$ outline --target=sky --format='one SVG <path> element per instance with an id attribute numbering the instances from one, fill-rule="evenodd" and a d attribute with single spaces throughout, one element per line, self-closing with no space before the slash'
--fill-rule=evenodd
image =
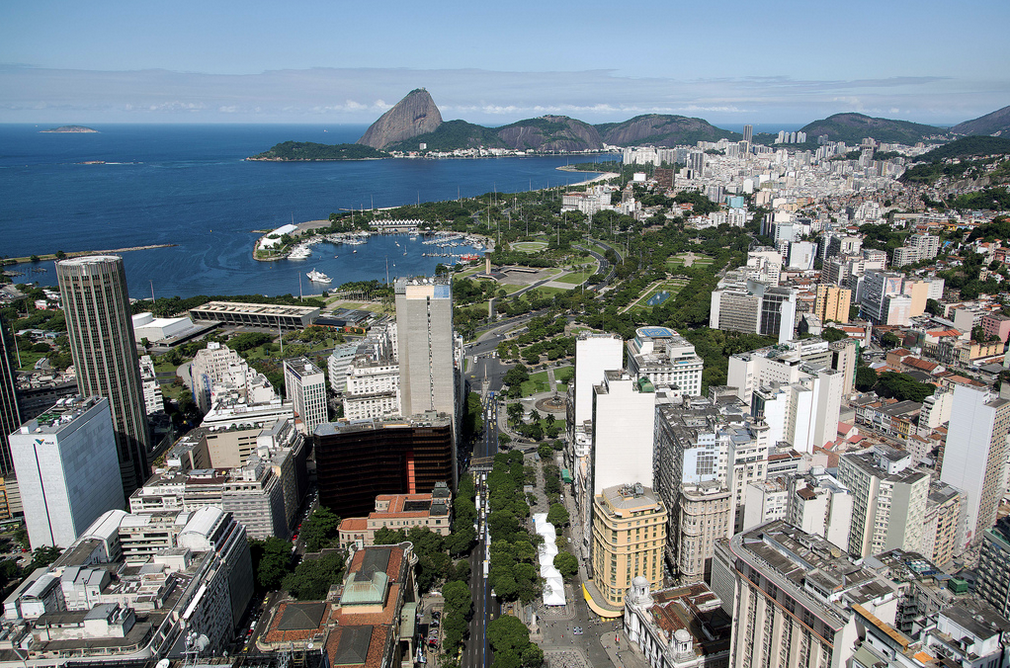
<path id="1" fill-rule="evenodd" d="M 527 0 L 491 3 L 475 1 L 383 2 L 218 0 L 197 2 L 7 0 L 0 8 L 0 123 L 370 123 L 413 88 L 427 87 L 444 118 L 496 125 L 553 112 L 592 122 L 619 121 L 650 112 L 697 116 L 722 126 L 800 124 L 845 111 L 940 125 L 955 124 L 1010 105 L 1010 41 L 1004 36 L 1010 15 L 1008 0 L 969 0 L 955 4 L 933 0 L 849 0 L 839 3 L 781 0 L 679 0 L 626 2 Z"/>

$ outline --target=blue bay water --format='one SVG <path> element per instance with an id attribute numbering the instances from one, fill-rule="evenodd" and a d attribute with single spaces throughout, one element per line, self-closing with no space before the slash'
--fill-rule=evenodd
<path id="1" fill-rule="evenodd" d="M 298 294 L 300 276 L 305 293 L 315 291 L 304 276 L 313 267 L 331 276 L 334 287 L 347 281 L 385 279 L 387 258 L 390 276 L 432 273 L 436 264 L 447 259 L 422 257 L 420 252 L 434 250 L 404 236 L 375 238 L 356 249 L 324 243 L 314 246 L 312 258 L 302 261 L 257 262 L 250 257 L 257 230 L 273 229 L 287 223 L 321 219 L 338 210 L 392 206 L 473 196 L 493 191 L 514 192 L 578 182 L 587 176 L 556 170 L 569 162 L 612 160 L 615 156 L 420 160 L 392 160 L 310 163 L 249 162 L 242 159 L 286 140 L 338 143 L 356 141 L 366 126 L 246 125 L 94 125 L 99 134 L 40 134 L 40 126 L 0 124 L 0 256 L 22 256 L 63 251 L 112 249 L 157 244 L 178 244 L 174 247 L 123 253 L 131 297 L 156 296 L 211 294 Z M 36 265 L 48 271 L 29 273 L 14 280 L 56 284 L 52 261 Z"/>

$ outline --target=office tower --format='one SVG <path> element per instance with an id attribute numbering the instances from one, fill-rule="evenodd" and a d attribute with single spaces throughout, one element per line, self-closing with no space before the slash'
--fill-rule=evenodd
<path id="1" fill-rule="evenodd" d="M 316 428 L 314 437 L 320 504 L 332 508 L 340 508 L 342 516 L 365 516 L 374 509 L 375 497 L 381 494 L 410 494 L 431 492 L 439 482 L 451 485 L 453 478 L 453 435 L 450 421 L 447 416 L 437 417 L 429 415 L 406 419 L 377 420 L 323 423 Z"/>
<path id="2" fill-rule="evenodd" d="M 1005 490 L 1007 436 L 1010 431 L 1010 402 L 987 389 L 959 385 L 954 388 L 953 402 L 942 459 L 941 481 L 966 493 L 965 520 L 960 546 L 964 546 L 980 541 L 985 530 L 994 525 L 999 502 Z"/>
<path id="3" fill-rule="evenodd" d="M 163 394 L 160 383 L 157 376 L 153 359 L 149 355 L 145 355 L 140 358 L 140 368 L 146 415 L 149 417 L 159 412 L 163 412 L 165 408 Z"/>
<path id="4" fill-rule="evenodd" d="M 148 474 L 147 455 L 150 443 L 138 357 L 132 322 L 125 272 L 119 256 L 85 256 L 56 262 L 56 269 L 66 318 L 69 340 L 80 392 L 85 396 L 108 397 L 112 414 L 123 484 L 122 491 L 127 495 L 143 483 Z"/>
<path id="5" fill-rule="evenodd" d="M 775 336 L 783 343 L 793 338 L 797 308 L 798 293 L 795 288 L 780 287 L 748 278 L 746 269 L 728 272 L 711 294 L 710 309 L 710 328 Z"/>
<path id="6" fill-rule="evenodd" d="M 842 378 L 842 393 L 846 395 L 853 393 L 855 379 L 859 358 L 859 341 L 851 338 L 830 342 L 829 347 L 831 351 L 831 368 L 839 372 Z"/>
<path id="7" fill-rule="evenodd" d="M 752 142 L 753 138 L 753 126 L 749 124 L 743 126 L 743 141 L 748 142 Z"/>
<path id="8" fill-rule="evenodd" d="M 913 457 L 908 453 L 882 444 L 863 451 L 843 454 L 838 463 L 838 480 L 853 493 L 852 519 L 847 550 L 853 554 L 865 557 L 896 548 L 917 552 L 921 551 L 923 539 L 923 519 L 925 515 L 930 487 L 929 475 L 911 467 Z"/>
<path id="9" fill-rule="evenodd" d="M 704 362 L 696 353 L 695 346 L 674 330 L 664 327 L 643 327 L 636 330 L 636 337 L 627 343 L 628 353 L 628 371 L 634 377 L 646 377 L 657 387 L 676 386 L 684 395 L 700 397 Z"/>
<path id="10" fill-rule="evenodd" d="M 963 492 L 938 481 L 931 482 L 925 514 L 923 518 L 923 539 L 921 553 L 943 569 L 953 564 L 953 559 L 961 553 L 961 547 L 957 542 L 965 498 Z"/>
<path id="11" fill-rule="evenodd" d="M 398 337 L 398 358 L 400 370 L 401 413 L 406 416 L 432 411 L 443 413 L 454 419 L 457 399 L 455 395 L 457 370 L 455 366 L 451 286 L 447 278 L 398 279 L 395 286 L 395 301 Z"/>
<path id="12" fill-rule="evenodd" d="M 16 379 L 17 367 L 13 362 L 13 333 L 7 334 L 4 321 L 0 317 L 0 474 L 13 472 L 13 468 L 7 436 L 19 428 L 22 420 L 19 408 L 15 383 Z"/>
<path id="13" fill-rule="evenodd" d="M 814 313 L 823 323 L 834 322 L 845 324 L 849 322 L 851 291 L 847 289 L 827 284 L 819 284 L 817 287 Z"/>
<path id="14" fill-rule="evenodd" d="M 976 590 L 981 597 L 1004 616 L 1010 615 L 1010 564 L 1010 517 L 1003 517 L 992 527 L 984 531 L 977 573 L 978 578 Z"/>
<path id="15" fill-rule="evenodd" d="M 569 402 L 569 413 L 574 403 L 574 414 L 568 418 L 571 426 L 581 426 L 592 419 L 593 411 L 593 388 L 604 381 L 604 375 L 606 371 L 623 369 L 623 341 L 618 334 L 598 334 L 585 332 L 580 334 L 576 342 L 576 349 L 574 387 L 574 402 Z"/>
<path id="16" fill-rule="evenodd" d="M 866 271 L 859 300 L 862 315 L 877 325 L 907 325 L 911 312 L 912 298 L 903 294 L 903 284 L 904 278 L 901 274 L 889 273 L 881 271 Z"/>
<path id="17" fill-rule="evenodd" d="M 900 594 L 889 581 L 823 538 L 809 534 L 782 521 L 776 521 L 736 535 L 716 546 L 711 587 L 734 620 L 729 663 L 730 668 L 834 668 L 850 665 L 858 632 L 862 625 L 854 611 L 865 611 L 886 623 L 893 623 Z"/>
<path id="18" fill-rule="evenodd" d="M 103 397 L 64 399 L 38 417 L 26 423 L 9 437 L 32 548 L 47 546 L 67 547 L 102 514 L 110 510 L 123 508 L 125 504 L 109 400 Z"/>
<path id="19" fill-rule="evenodd" d="M 295 416 L 300 419 L 302 432 L 311 434 L 317 425 L 328 421 L 326 382 L 324 372 L 305 357 L 284 360 L 283 366 L 287 399 L 292 402 Z"/>
<path id="20" fill-rule="evenodd" d="M 663 547 L 666 541 L 667 509 L 650 488 L 637 482 L 605 488 L 594 496 L 594 505 L 592 535 L 593 583 L 609 606 L 623 606 L 625 594 L 634 579 L 640 576 L 646 578 L 651 586 L 658 589 L 663 584 Z"/>
<path id="21" fill-rule="evenodd" d="M 655 389 L 647 378 L 635 379 L 625 372 L 615 370 L 605 372 L 604 382 L 594 388 L 593 410 L 593 495 L 601 494 L 604 488 L 636 482 L 652 487 L 653 469 L 653 438 L 655 415 Z"/>

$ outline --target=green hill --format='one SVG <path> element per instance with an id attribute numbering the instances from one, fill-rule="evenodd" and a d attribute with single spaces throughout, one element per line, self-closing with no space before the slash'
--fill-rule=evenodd
<path id="1" fill-rule="evenodd" d="M 508 147 L 497 135 L 495 130 L 461 120 L 445 121 L 433 132 L 426 133 L 387 146 L 387 151 L 418 151 L 421 143 L 427 144 L 427 151 L 451 151 L 456 149 L 484 147 L 489 148 L 504 148 Z"/>
<path id="2" fill-rule="evenodd" d="M 832 115 L 825 119 L 815 121 L 803 127 L 802 131 L 806 133 L 808 140 L 815 141 L 819 135 L 827 135 L 830 141 L 840 141 L 849 144 L 859 144 L 864 138 L 869 137 L 881 142 L 913 145 L 928 138 L 945 135 L 947 131 L 942 128 L 905 121 L 877 118 L 851 112 Z"/>
<path id="3" fill-rule="evenodd" d="M 917 160 L 929 162 L 968 156 L 982 156 L 998 154 L 1010 154 L 1010 137 L 972 136 L 962 138 L 938 147 L 920 156 Z"/>
<path id="4" fill-rule="evenodd" d="M 663 146 L 692 145 L 700 141 L 717 141 L 723 138 L 737 141 L 742 139 L 742 135 L 713 126 L 703 119 L 674 115 L 646 114 L 618 123 L 602 123 L 594 126 L 606 144 L 623 146 L 646 145 Z"/>
<path id="5" fill-rule="evenodd" d="M 387 156 L 386 152 L 362 145 L 345 143 L 332 145 L 310 142 L 285 141 L 274 146 L 265 152 L 249 157 L 248 160 L 267 161 L 318 161 L 355 160 L 381 158 Z"/>
<path id="6" fill-rule="evenodd" d="M 1010 133 L 1010 105 L 978 118 L 955 125 L 950 131 L 958 134 L 975 135 L 983 135 L 1006 134 Z"/>

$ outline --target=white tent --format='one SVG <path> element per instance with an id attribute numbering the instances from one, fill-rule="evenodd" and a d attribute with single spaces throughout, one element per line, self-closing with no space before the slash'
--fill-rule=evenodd
<path id="1" fill-rule="evenodd" d="M 554 558 L 558 553 L 556 542 L 556 532 L 554 526 L 546 520 L 547 516 L 545 513 L 538 513 L 533 515 L 534 525 L 537 533 L 544 538 L 544 543 L 538 547 L 538 558 L 540 566 L 540 575 L 546 580 L 543 592 L 543 599 L 544 605 L 553 606 L 564 606 L 566 602 L 563 579 L 560 573 L 554 566 Z"/>

